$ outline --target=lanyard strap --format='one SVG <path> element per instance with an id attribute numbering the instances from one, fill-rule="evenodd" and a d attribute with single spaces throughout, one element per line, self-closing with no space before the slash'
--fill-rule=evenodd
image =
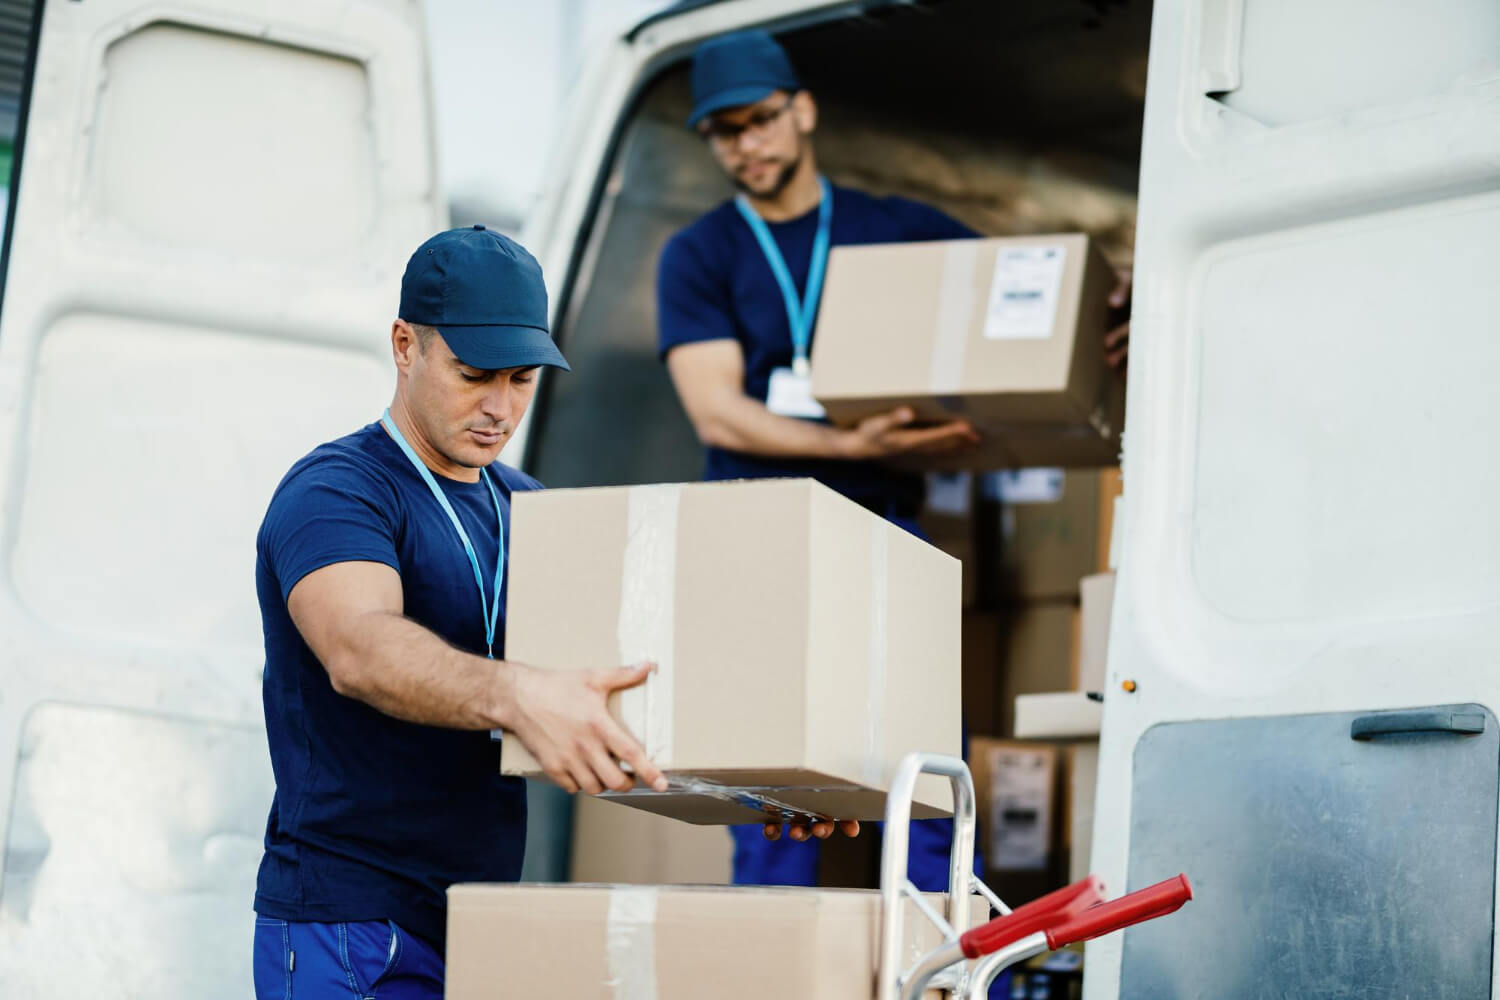
<path id="1" fill-rule="evenodd" d="M 450 502 L 431 472 L 415 453 L 396 425 L 387 409 L 382 416 L 382 424 L 420 475 L 452 524 L 468 557 L 479 592 L 488 654 L 492 658 L 499 608 L 505 558 L 504 528 L 502 510 L 498 494 L 485 468 L 480 469 L 481 477 L 488 488 L 493 501 L 497 518 L 497 534 L 498 550 L 495 573 L 492 605 L 486 599 L 485 586 L 477 555 L 468 535 Z"/>
<path id="2" fill-rule="evenodd" d="M 783 296 L 794 347 L 794 371 L 805 376 L 809 370 L 808 353 L 814 320 L 824 279 L 829 251 L 832 209 L 832 190 L 826 178 L 819 177 L 822 196 L 819 206 L 818 226 L 813 246 L 805 292 L 800 303 L 786 262 L 765 221 L 757 214 L 744 194 L 737 195 L 735 203 L 740 213 L 750 227 L 770 267 Z"/>

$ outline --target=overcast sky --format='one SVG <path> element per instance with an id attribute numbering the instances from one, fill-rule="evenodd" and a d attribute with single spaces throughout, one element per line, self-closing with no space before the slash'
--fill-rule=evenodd
<path id="1" fill-rule="evenodd" d="M 666 5 L 666 0 L 426 0 L 440 168 L 447 200 L 481 212 L 495 225 L 522 220 L 534 200 L 559 111 L 584 62 L 605 43 L 642 18 Z"/>

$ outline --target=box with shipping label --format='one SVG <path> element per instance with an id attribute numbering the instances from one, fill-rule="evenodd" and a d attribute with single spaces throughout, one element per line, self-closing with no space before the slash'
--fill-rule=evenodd
<path id="1" fill-rule="evenodd" d="M 782 996 L 815 997 L 819 1000 L 867 1000 L 874 995 L 881 899 L 875 891 L 789 888 L 465 884 L 449 889 L 446 984 L 447 1000 L 497 1000 L 514 997 L 556 997 L 577 1000 L 652 997 L 662 1000 L 755 1000 Z M 901 961 L 907 966 L 943 943 L 941 933 L 905 899 Z M 972 898 L 968 922 L 973 927 L 987 919 L 987 904 Z M 929 902 L 941 911 L 944 896 L 932 895 Z"/>
<path id="2" fill-rule="evenodd" d="M 913 459 L 924 467 L 986 469 L 1035 465 L 1090 466 L 1115 464 L 1124 407 L 1123 384 L 1106 367 L 1104 344 L 1114 273 L 1088 236 L 1078 234 L 840 247 L 831 252 L 812 353 L 812 392 L 834 422 L 844 425 L 906 405 L 923 421 L 969 419 L 985 439 L 979 447 L 952 455 Z"/>
<path id="3" fill-rule="evenodd" d="M 988 871 L 1046 871 L 1052 865 L 1058 832 L 1054 823 L 1057 800 L 1058 751 L 1054 746 L 973 737 L 970 743 L 970 762 L 978 802 L 981 842 Z"/>
<path id="4" fill-rule="evenodd" d="M 506 658 L 554 670 L 599 668 L 651 660 L 659 666 L 643 686 L 618 694 L 617 715 L 674 783 L 668 793 L 639 788 L 608 799 L 696 823 L 728 824 L 793 813 L 852 819 L 879 819 L 895 764 L 909 751 L 957 754 L 960 740 L 960 568 L 951 557 L 812 480 L 780 480 L 539 491 L 515 496 L 512 519 Z M 917 819 L 950 814 L 952 796 L 944 778 L 921 777 L 912 813 Z M 518 740 L 506 735 L 500 752 L 503 773 L 535 777 L 543 771 Z"/>

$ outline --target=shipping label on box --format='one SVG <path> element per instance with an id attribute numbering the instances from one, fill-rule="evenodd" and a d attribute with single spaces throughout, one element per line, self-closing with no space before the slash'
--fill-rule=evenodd
<path id="1" fill-rule="evenodd" d="M 1059 244 L 1001 247 L 997 252 L 982 336 L 989 339 L 1042 339 L 1051 336 L 1056 324 L 1058 301 L 1067 255 L 1067 247 Z"/>
<path id="2" fill-rule="evenodd" d="M 981 798 L 985 823 L 985 855 L 988 868 L 998 871 L 1043 871 L 1051 864 L 1054 833 L 1052 820 L 1055 807 L 1056 751 L 1051 747 L 987 742 L 975 751 L 984 755 L 984 793 Z"/>
<path id="3" fill-rule="evenodd" d="M 659 667 L 642 687 L 621 693 L 617 714 L 674 784 L 666 794 L 641 788 L 610 799 L 693 822 L 724 825 L 792 814 L 875 820 L 883 816 L 886 785 L 902 755 L 915 750 L 955 754 L 960 739 L 960 566 L 952 558 L 810 479 L 530 492 L 514 497 L 506 652 L 509 659 L 548 668 L 584 670 L 652 659 Z M 941 777 L 920 779 L 913 816 L 946 816 L 952 795 Z M 502 741 L 501 768 L 506 774 L 541 776 L 541 768 L 518 740 Z"/>

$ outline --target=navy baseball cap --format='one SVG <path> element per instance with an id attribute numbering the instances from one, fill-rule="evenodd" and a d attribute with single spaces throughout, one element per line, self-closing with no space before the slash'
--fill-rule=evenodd
<path id="1" fill-rule="evenodd" d="M 435 235 L 418 247 L 408 262 L 401 284 L 399 316 L 404 321 L 436 328 L 454 355 L 466 365 L 485 370 L 548 366 L 571 370 L 549 334 L 547 295 L 540 266 L 531 254 L 516 242 L 480 224 L 469 228 L 450 230 Z"/>
<path id="2" fill-rule="evenodd" d="M 777 90 L 796 92 L 802 88 L 784 49 L 764 30 L 750 30 L 716 37 L 701 43 L 694 52 L 691 75 L 693 107 L 687 125 L 692 129 L 705 117 L 718 111 L 753 104 Z"/>

